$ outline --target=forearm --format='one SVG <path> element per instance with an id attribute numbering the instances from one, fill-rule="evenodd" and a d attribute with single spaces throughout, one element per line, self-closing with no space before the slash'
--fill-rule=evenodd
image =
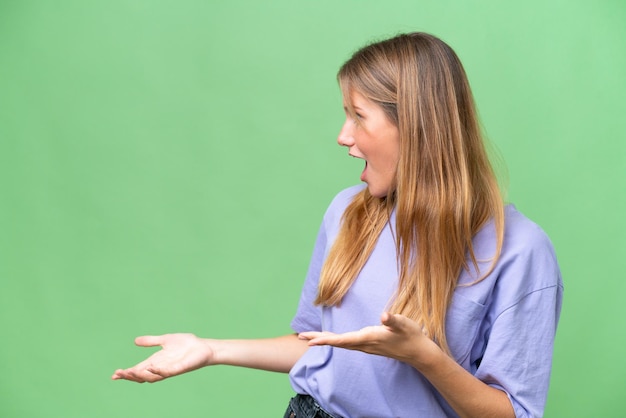
<path id="1" fill-rule="evenodd" d="M 483 418 L 498 417 L 515 417 L 515 413 L 506 393 L 488 385 L 476 378 L 437 347 L 431 353 L 427 362 L 421 362 L 413 364 L 433 385 L 457 413 L 461 417 L 479 417 Z"/>
<path id="2" fill-rule="evenodd" d="M 271 371 L 287 373 L 304 353 L 308 348 L 307 342 L 299 339 L 296 334 L 293 334 L 279 337 L 266 339 L 246 340 L 204 340 L 214 349 L 214 360 L 213 364 L 218 364 L 238 366 Z"/>

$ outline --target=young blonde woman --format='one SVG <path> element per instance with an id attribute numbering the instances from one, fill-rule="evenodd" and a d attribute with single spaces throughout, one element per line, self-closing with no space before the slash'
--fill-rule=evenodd
<path id="1" fill-rule="evenodd" d="M 209 365 L 228 364 L 289 373 L 296 395 L 290 402 L 285 417 L 540 417 L 543 412 L 548 388 L 554 338 L 561 305 L 563 287 L 553 248 L 543 231 L 514 208 L 504 204 L 482 140 L 470 88 L 460 61 L 448 45 L 427 33 L 409 33 L 364 47 L 345 63 L 338 73 L 347 118 L 337 138 L 352 157 L 364 159 L 363 184 L 340 192 L 331 203 L 323 219 L 297 311 L 292 323 L 295 334 L 263 340 L 211 340 L 185 334 L 139 337 L 135 342 L 142 346 L 162 346 L 162 350 L 132 368 L 116 371 L 112 379 L 154 382 Z"/>

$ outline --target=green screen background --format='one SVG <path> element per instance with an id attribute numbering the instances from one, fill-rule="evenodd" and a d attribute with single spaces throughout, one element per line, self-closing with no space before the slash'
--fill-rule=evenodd
<path id="1" fill-rule="evenodd" d="M 0 417 L 204 417 L 281 416 L 291 392 L 286 375 L 217 366 L 150 386 L 108 380 L 114 369 L 134 364 L 155 350 L 133 347 L 134 336 L 179 331 L 214 337 L 263 337 L 288 333 L 321 216 L 334 193 L 357 182 L 362 163 L 348 158 L 334 141 L 342 122 L 341 98 L 334 77 L 339 66 L 358 46 L 404 31 L 420 30 L 434 33 L 450 43 L 465 64 L 488 137 L 501 154 L 508 171 L 508 199 L 547 231 L 556 247 L 566 287 L 546 417 L 611 417 L 623 414 L 626 366 L 621 361 L 626 343 L 623 272 L 626 268 L 626 190 L 626 105 L 626 7 L 622 1 L 529 1 L 503 4 L 497 1 L 150 1 L 146 0 L 72 1 L 0 0 Z"/>

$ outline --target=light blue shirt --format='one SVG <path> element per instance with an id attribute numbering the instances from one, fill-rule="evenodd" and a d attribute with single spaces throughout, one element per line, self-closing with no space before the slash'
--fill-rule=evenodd
<path id="1" fill-rule="evenodd" d="M 505 208 L 505 237 L 501 256 L 491 274 L 478 283 L 466 286 L 478 277 L 476 273 L 462 272 L 446 317 L 446 335 L 453 356 L 459 364 L 482 381 L 506 392 L 512 402 L 517 417 L 535 417 L 542 416 L 548 389 L 555 332 L 560 312 L 563 288 L 561 277 L 553 248 L 546 234 L 535 224 L 510 205 Z M 313 396 L 326 411 L 346 418 L 377 417 L 445 417 L 457 416 L 443 398 L 417 370 L 407 364 L 385 357 L 325 346 L 317 346 L 309 349 L 289 372 L 292 386 L 296 392 Z M 340 227 L 341 216 L 355 194 L 363 189 L 361 185 L 344 190 L 337 195 L 326 212 L 319 232 L 297 312 L 292 322 L 292 329 L 297 332 L 324 330 L 339 333 L 357 330 L 367 326 L 380 324 L 380 315 L 386 309 L 397 285 L 398 274 L 395 244 L 390 225 L 384 229 L 371 256 L 339 307 L 322 308 L 314 305 L 321 268 Z M 490 222 L 478 232 L 473 241 L 480 268 L 487 271 L 495 251 L 495 228 Z M 393 214 L 390 224 L 394 225 L 395 219 Z"/>

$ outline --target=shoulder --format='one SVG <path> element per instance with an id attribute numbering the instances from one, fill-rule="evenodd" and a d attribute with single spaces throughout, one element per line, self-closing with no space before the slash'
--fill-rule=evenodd
<path id="1" fill-rule="evenodd" d="M 359 184 L 347 188 L 342 190 L 336 194 L 331 203 L 329 208 L 332 208 L 338 206 L 346 207 L 351 203 L 355 196 L 366 188 L 366 184 Z"/>
<path id="2" fill-rule="evenodd" d="M 526 296 L 538 291 L 563 287 L 561 275 L 554 248 L 548 236 L 541 227 L 518 211 L 512 204 L 505 207 L 505 228 L 501 252 L 496 264 L 492 265 L 493 257 L 496 252 L 496 232 L 492 221 L 483 227 L 474 238 L 474 250 L 479 263 L 479 272 L 473 271 L 470 275 L 466 270 L 459 279 L 460 284 L 474 284 L 462 290 L 480 303 L 499 301 L 500 309 L 513 305 Z M 475 280 L 490 270 L 489 274 L 476 284 Z"/>
<path id="3" fill-rule="evenodd" d="M 548 236 L 541 227 L 521 213 L 512 205 L 505 206 L 505 216 L 504 235 L 501 253 L 498 264 L 501 265 L 513 262 L 516 260 L 527 259 L 540 255 L 551 259 L 556 263 L 556 258 L 553 246 Z M 473 240 L 474 247 L 476 252 L 477 258 L 482 259 L 489 258 L 494 255 L 496 248 L 496 233 L 494 223 L 491 221 L 476 234 Z"/>
<path id="4" fill-rule="evenodd" d="M 353 201 L 355 196 L 363 190 L 367 186 L 363 184 L 359 184 L 345 189 L 336 194 L 332 200 L 324 216 L 324 219 L 326 223 L 334 224 L 339 223 L 344 212 L 348 205 Z"/>
<path id="5" fill-rule="evenodd" d="M 551 240 L 541 227 L 520 213 L 513 205 L 506 207 L 505 218 L 505 230 L 503 246 L 499 263 L 501 280 L 507 283 L 506 277 L 524 277 L 525 279 L 521 286 L 529 292 L 562 285 L 562 281 L 555 251 Z"/>
<path id="6" fill-rule="evenodd" d="M 521 255 L 528 255 L 534 253 L 540 253 L 548 255 L 552 258 L 556 259 L 552 243 L 548 236 L 541 227 L 518 211 L 513 205 L 508 205 L 505 209 L 505 231 L 503 247 L 503 254 L 512 255 L 518 254 Z"/>

